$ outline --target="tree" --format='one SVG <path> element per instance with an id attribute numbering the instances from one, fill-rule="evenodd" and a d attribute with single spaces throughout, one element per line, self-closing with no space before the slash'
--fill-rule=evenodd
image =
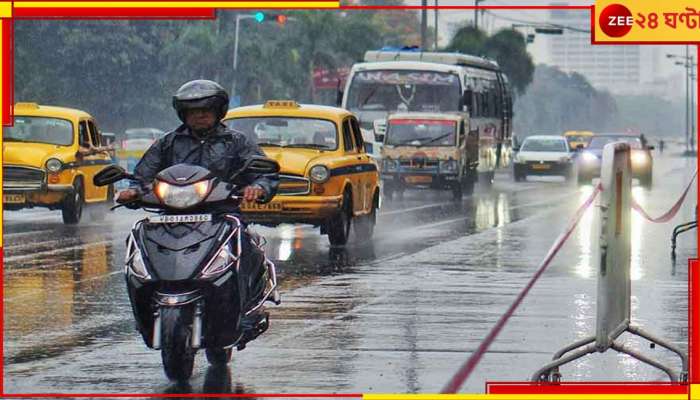
<path id="1" fill-rule="evenodd" d="M 596 90 L 582 75 L 576 73 L 568 74 L 556 68 L 541 64 L 536 67 L 532 84 L 528 87 L 524 95 L 518 97 L 515 103 L 514 131 L 521 137 L 528 136 L 532 134 L 560 134 L 568 130 L 580 130 L 603 131 L 615 123 L 617 112 L 616 103 L 609 93 Z"/>
<path id="2" fill-rule="evenodd" d="M 534 70 L 534 64 L 530 55 L 527 51 L 525 37 L 520 33 L 511 29 L 504 29 L 489 37 L 486 33 L 471 26 L 466 26 L 459 29 L 452 38 L 445 50 L 487 57 L 496 60 L 510 80 L 517 93 L 522 94 L 531 82 Z"/>

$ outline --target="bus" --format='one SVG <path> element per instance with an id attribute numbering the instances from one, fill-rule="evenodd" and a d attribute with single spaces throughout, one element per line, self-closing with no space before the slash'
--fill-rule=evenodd
<path id="1" fill-rule="evenodd" d="M 369 144 L 368 153 L 378 156 L 386 126 L 386 117 L 393 112 L 462 113 L 468 122 L 468 139 L 479 141 L 479 160 L 472 160 L 480 181 L 490 186 L 496 169 L 509 163 L 512 126 L 512 96 L 509 81 L 496 62 L 488 59 L 459 53 L 423 52 L 412 49 L 382 49 L 365 53 L 364 62 L 353 65 L 343 90 L 338 97 L 342 99 L 341 106 L 358 116 L 363 134 Z"/>

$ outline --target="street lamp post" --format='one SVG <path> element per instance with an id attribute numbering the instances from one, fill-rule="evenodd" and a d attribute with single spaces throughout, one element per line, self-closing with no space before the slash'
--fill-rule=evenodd
<path id="1" fill-rule="evenodd" d="M 689 154 L 695 151 L 695 109 L 694 102 L 695 93 L 693 81 L 697 78 L 694 71 L 697 66 L 694 56 L 688 54 L 688 48 L 686 45 L 686 52 L 685 56 L 673 54 L 667 54 L 667 58 L 674 59 L 680 59 L 684 61 L 676 61 L 675 64 L 682 66 L 686 69 L 686 150 L 686 154 Z"/>
<path id="2" fill-rule="evenodd" d="M 234 47 L 233 62 L 233 76 L 231 94 L 232 99 L 236 94 L 237 72 L 238 46 L 239 40 L 239 27 L 241 19 L 255 19 L 255 16 L 251 15 L 243 14 L 238 14 L 237 13 L 235 23 Z"/>

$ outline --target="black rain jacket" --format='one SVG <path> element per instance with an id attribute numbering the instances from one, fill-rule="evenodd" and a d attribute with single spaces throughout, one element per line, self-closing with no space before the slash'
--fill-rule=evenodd
<path id="1" fill-rule="evenodd" d="M 240 169 L 248 158 L 255 155 L 265 156 L 256 143 L 250 141 L 243 133 L 231 129 L 220 123 L 203 137 L 194 136 L 186 125 L 182 125 L 157 141 L 148 149 L 135 167 L 134 174 L 142 187 L 152 182 L 159 172 L 171 166 L 182 163 L 201 166 L 208 169 L 216 176 L 225 181 L 229 181 L 230 176 Z M 232 183 L 243 185 L 257 184 L 264 189 L 266 193 L 265 201 L 269 200 L 276 194 L 279 181 L 278 174 L 259 175 L 255 174 L 241 174 Z M 232 208 L 220 211 L 229 212 L 239 212 L 238 207 L 232 203 Z"/>

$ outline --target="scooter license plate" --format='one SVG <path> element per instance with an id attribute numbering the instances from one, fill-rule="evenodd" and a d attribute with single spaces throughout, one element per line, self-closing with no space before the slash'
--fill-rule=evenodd
<path id="1" fill-rule="evenodd" d="M 190 214 L 188 215 L 165 215 L 153 216 L 147 218 L 150 223 L 189 223 L 206 222 L 212 220 L 212 214 Z"/>

